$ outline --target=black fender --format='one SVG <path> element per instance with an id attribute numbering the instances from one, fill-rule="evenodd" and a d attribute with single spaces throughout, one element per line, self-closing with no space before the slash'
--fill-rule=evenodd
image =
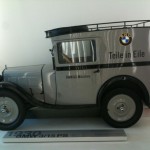
<path id="1" fill-rule="evenodd" d="M 11 91 L 15 93 L 22 99 L 23 99 L 23 102 L 27 102 L 32 105 L 34 106 L 34 103 L 32 101 L 33 98 L 32 95 L 31 95 L 24 90 L 24 89 L 17 85 L 11 82 L 7 82 L 3 81 L 4 82 L 0 82 L 0 90 L 7 90 Z"/>
<path id="2" fill-rule="evenodd" d="M 138 79 L 134 77 L 126 75 L 119 75 L 121 76 L 117 76 L 110 79 L 105 82 L 101 87 L 98 93 L 97 98 L 97 103 L 100 107 L 101 105 L 101 103 L 104 96 L 109 93 L 109 91 L 113 90 L 115 88 L 127 88 L 133 90 L 140 95 L 142 99 L 147 106 L 150 107 L 150 103 L 149 94 L 147 89 L 143 83 Z"/>

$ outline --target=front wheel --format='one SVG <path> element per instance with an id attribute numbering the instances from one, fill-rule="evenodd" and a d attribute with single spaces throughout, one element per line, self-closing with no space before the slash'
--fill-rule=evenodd
<path id="1" fill-rule="evenodd" d="M 142 114 L 143 110 L 143 104 L 139 96 L 133 91 L 126 89 L 116 89 L 108 93 L 108 95 L 103 99 L 102 108 L 102 115 L 104 120 L 109 124 L 114 127 L 119 128 L 124 128 L 129 127 L 135 124 L 140 118 Z"/>
<path id="2" fill-rule="evenodd" d="M 23 121 L 25 117 L 25 109 L 24 105 L 22 101 L 19 96 L 14 93 L 10 91 L 5 90 L 1 90 L 3 91 L 0 91 L 0 130 L 11 130 L 17 128 Z"/>

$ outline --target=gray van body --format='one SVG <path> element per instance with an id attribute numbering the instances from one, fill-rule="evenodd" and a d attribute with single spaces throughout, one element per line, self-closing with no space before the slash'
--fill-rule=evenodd
<path id="1" fill-rule="evenodd" d="M 149 97 L 150 89 L 150 41 L 150 27 L 145 27 L 144 25 L 141 27 L 129 27 L 127 26 L 119 28 L 98 29 L 81 32 L 74 33 L 62 34 L 55 36 L 46 36 L 51 38 L 53 46 L 54 64 L 39 65 L 35 66 L 17 67 L 8 68 L 3 71 L 3 76 L 4 82 L 10 82 L 15 84 L 22 88 L 30 95 L 35 99 L 40 102 L 48 104 L 57 105 L 84 105 L 97 104 L 97 99 L 101 89 L 106 83 L 112 79 L 122 76 L 128 78 L 132 78 L 136 81 L 143 86 L 143 90 L 145 90 L 145 94 L 147 97 L 145 101 L 148 106 L 150 105 Z M 69 43 L 73 44 L 73 42 L 82 46 L 83 53 L 87 50 L 83 48 L 85 41 L 94 41 L 95 45 L 95 50 L 91 55 L 92 59 L 88 61 L 84 60 L 76 62 L 66 62 L 68 63 L 59 62 L 59 44 Z M 128 34 L 132 41 L 129 45 L 123 45 L 120 40 L 121 34 Z M 72 56 L 75 52 L 72 52 Z"/>
<path id="2" fill-rule="evenodd" d="M 53 64 L 45 64 L 32 66 L 14 67 L 6 67 L 3 71 L 0 77 L 0 130 L 11 130 L 17 128 L 24 121 L 27 110 L 34 107 L 55 108 L 73 108 L 96 107 L 100 110 L 102 118 L 110 125 L 117 128 L 125 128 L 134 125 L 141 117 L 143 110 L 143 102 L 150 108 L 150 29 L 150 20 L 143 20 L 141 21 L 129 21 L 105 23 L 59 28 L 46 31 L 46 37 L 51 39 L 53 47 L 51 50 Z"/>

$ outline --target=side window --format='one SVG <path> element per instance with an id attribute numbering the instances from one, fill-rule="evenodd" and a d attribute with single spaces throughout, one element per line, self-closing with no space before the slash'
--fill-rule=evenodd
<path id="1" fill-rule="evenodd" d="M 95 40 L 82 40 L 78 41 L 75 41 L 61 42 L 57 44 L 58 56 L 58 60 L 60 64 L 75 63 L 93 62 L 96 61 L 96 44 Z"/>

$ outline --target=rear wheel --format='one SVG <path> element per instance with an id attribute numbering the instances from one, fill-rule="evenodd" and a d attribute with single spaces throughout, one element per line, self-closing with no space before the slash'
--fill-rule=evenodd
<path id="1" fill-rule="evenodd" d="M 108 93 L 108 95 L 103 99 L 102 108 L 102 115 L 105 121 L 112 126 L 118 128 L 124 128 L 129 127 L 136 123 L 140 118 L 142 114 L 143 110 L 143 105 L 141 100 L 139 96 L 133 91 L 131 91 L 127 89 L 116 89 Z"/>
<path id="2" fill-rule="evenodd" d="M 0 91 L 0 130 L 11 130 L 17 128 L 23 121 L 25 117 L 25 109 L 24 105 L 22 101 L 18 95 L 14 93 L 9 91 L 3 90 L 4 91 Z"/>

